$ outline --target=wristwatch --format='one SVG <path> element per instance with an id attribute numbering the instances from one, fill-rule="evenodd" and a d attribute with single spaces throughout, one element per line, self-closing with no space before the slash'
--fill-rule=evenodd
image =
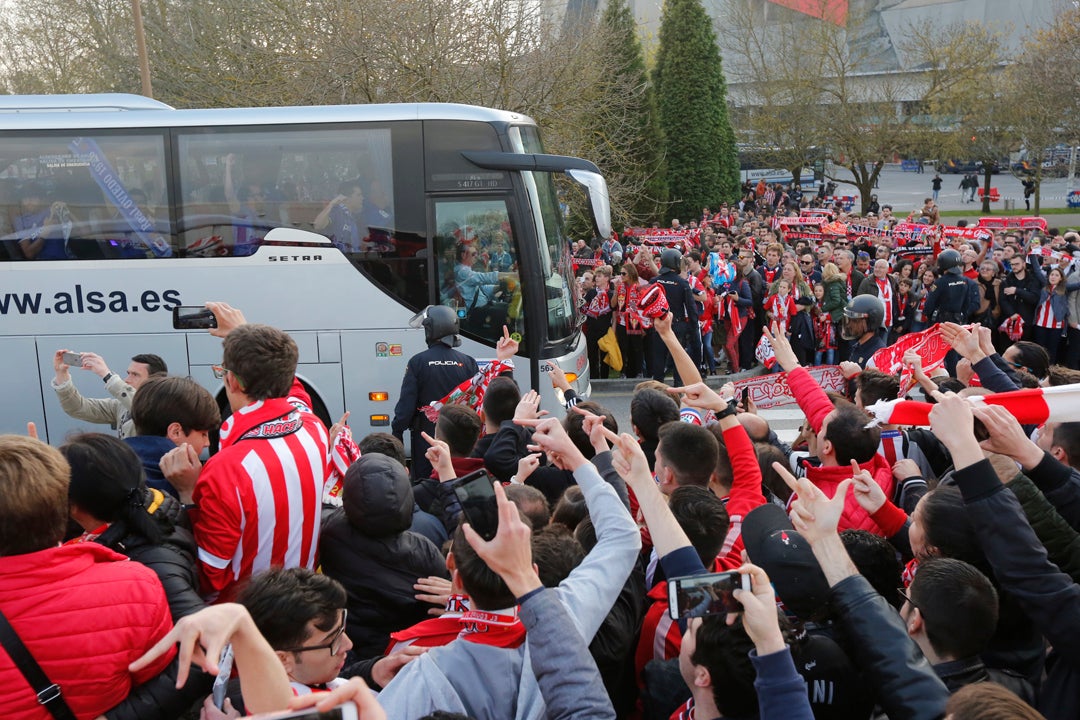
<path id="1" fill-rule="evenodd" d="M 112 377 L 113 377 L 114 373 L 110 372 L 108 373 L 102 378 L 103 382 L 103 383 L 107 384 Z"/>
<path id="2" fill-rule="evenodd" d="M 717 419 L 721 419 L 732 416 L 737 415 L 737 401 L 735 396 L 727 401 L 727 404 L 725 408 L 714 413 Z"/>

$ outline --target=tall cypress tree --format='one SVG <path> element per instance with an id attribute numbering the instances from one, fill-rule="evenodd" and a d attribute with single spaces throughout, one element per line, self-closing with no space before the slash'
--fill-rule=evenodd
<path id="1" fill-rule="evenodd" d="M 654 92 L 650 83 L 635 20 L 627 0 L 608 0 L 598 28 L 602 40 L 600 62 L 605 71 L 596 89 L 598 96 L 587 124 L 590 139 L 589 158 L 594 160 L 606 176 L 611 191 L 613 218 L 617 224 L 639 222 L 657 218 L 661 207 L 667 198 L 666 180 Z"/>
<path id="2" fill-rule="evenodd" d="M 661 22 L 654 82 L 656 88 L 660 125 L 664 139 L 672 217 L 696 218 L 704 206 L 711 206 L 721 200 L 735 201 L 739 190 L 739 170 L 733 130 L 728 119 L 726 100 L 726 85 L 712 21 L 699 0 L 665 0 Z"/>

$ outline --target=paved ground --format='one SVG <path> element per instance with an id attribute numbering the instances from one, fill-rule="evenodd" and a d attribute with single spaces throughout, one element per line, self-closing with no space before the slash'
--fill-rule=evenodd
<path id="1" fill-rule="evenodd" d="M 614 412 L 620 423 L 620 430 L 630 431 L 629 426 L 623 427 L 623 421 L 629 422 L 630 412 L 629 406 L 636 380 L 593 381 L 592 399 Z M 760 413 L 783 440 L 790 442 L 798 433 L 798 428 L 804 417 L 795 404 L 789 406 L 767 410 Z M 718 387 L 724 382 L 757 375 L 761 371 L 751 371 L 727 376 L 711 377 L 706 380 L 710 386 Z"/>
<path id="2" fill-rule="evenodd" d="M 879 179 L 879 187 L 875 192 L 882 204 L 893 204 L 895 214 L 905 214 L 916 208 L 921 208 L 925 198 L 931 196 L 931 182 L 934 176 L 933 168 L 928 163 L 923 174 L 902 171 L 899 165 L 885 165 Z M 957 188 L 963 175 L 942 173 L 943 185 L 938 200 L 939 207 L 943 210 L 970 210 L 973 218 L 981 215 L 979 203 L 964 203 L 962 197 L 962 191 Z M 1067 178 L 1043 179 L 1041 190 L 1041 208 L 1067 208 L 1066 196 L 1078 181 L 1074 178 L 1072 186 Z M 1023 188 L 1019 179 L 1009 173 L 1004 172 L 993 176 L 993 187 L 997 187 L 1003 200 L 992 204 L 993 209 L 1003 210 L 1005 198 L 1013 200 L 1017 209 L 1024 209 Z M 839 184 L 837 194 L 855 194 L 854 185 Z M 851 178 L 850 172 L 837 167 L 837 176 Z M 1080 219 L 1080 209 L 1076 215 Z M 980 187 L 983 178 L 980 174 Z"/>

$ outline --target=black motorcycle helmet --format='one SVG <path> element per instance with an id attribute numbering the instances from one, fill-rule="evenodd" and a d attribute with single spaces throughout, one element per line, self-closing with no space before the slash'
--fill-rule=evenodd
<path id="1" fill-rule="evenodd" d="M 458 316 L 452 308 L 444 305 L 430 305 L 411 319 L 409 324 L 413 327 L 423 327 L 425 332 L 425 340 L 428 345 L 438 341 L 443 341 L 452 347 L 457 347 L 461 345 L 459 321 Z"/>
<path id="2" fill-rule="evenodd" d="M 841 333 L 844 340 L 857 340 L 868 332 L 874 331 L 881 326 L 884 318 L 884 304 L 878 297 L 871 295 L 859 295 L 849 300 L 843 311 L 844 316 Z"/>
<path id="3" fill-rule="evenodd" d="M 963 260 L 961 255 L 956 249 L 945 249 L 938 257 L 937 262 L 939 270 L 943 274 L 947 273 L 958 274 L 962 273 Z"/>
<path id="4" fill-rule="evenodd" d="M 677 250 L 673 248 L 667 248 L 662 251 L 660 255 L 660 264 L 662 268 L 666 268 L 678 272 L 681 270 L 681 262 L 682 254 Z"/>

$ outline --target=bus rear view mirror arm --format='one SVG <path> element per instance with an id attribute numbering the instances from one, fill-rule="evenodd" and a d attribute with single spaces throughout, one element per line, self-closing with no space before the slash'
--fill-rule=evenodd
<path id="1" fill-rule="evenodd" d="M 516 153 L 495 151 L 463 151 L 462 156 L 478 167 L 495 170 L 549 172 L 563 172 L 576 182 L 584 187 L 588 193 L 593 217 L 598 236 L 605 239 L 611 236 L 610 203 L 606 182 L 595 164 L 584 159 L 566 156 L 543 154 Z"/>

